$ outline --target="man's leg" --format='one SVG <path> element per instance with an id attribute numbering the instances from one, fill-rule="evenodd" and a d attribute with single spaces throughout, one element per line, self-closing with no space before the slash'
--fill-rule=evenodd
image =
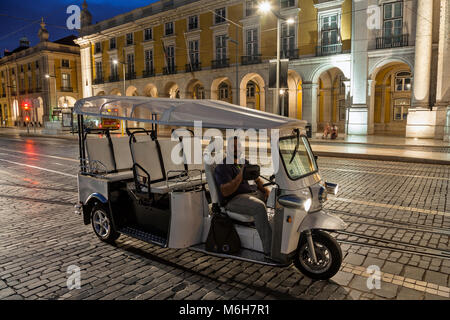
<path id="1" fill-rule="evenodd" d="M 263 200 L 264 196 L 257 193 L 253 193 L 251 194 L 242 194 L 235 197 L 229 201 L 226 207 L 230 211 L 242 214 L 247 215 L 253 216 L 255 220 L 255 225 L 260 237 L 262 241 L 264 252 L 269 255 L 271 249 L 272 231 L 268 219 L 267 213 L 266 206 Z M 259 197 L 262 196 L 262 199 Z"/>

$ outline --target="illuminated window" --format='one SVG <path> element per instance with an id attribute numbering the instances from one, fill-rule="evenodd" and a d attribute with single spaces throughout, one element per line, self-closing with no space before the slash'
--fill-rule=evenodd
<path id="1" fill-rule="evenodd" d="M 395 91 L 411 91 L 411 73 L 407 72 L 399 72 L 401 73 L 397 73 L 395 79 Z"/>
<path id="2" fill-rule="evenodd" d="M 394 100 L 393 117 L 394 121 L 406 121 L 407 119 L 408 110 L 410 106 L 410 99 L 402 98 L 404 99 L 398 99 Z"/>

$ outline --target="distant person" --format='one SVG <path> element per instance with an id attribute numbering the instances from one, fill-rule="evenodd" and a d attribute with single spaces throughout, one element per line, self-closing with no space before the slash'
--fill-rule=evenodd
<path id="1" fill-rule="evenodd" d="M 334 124 L 332 124 L 331 129 L 331 139 L 337 139 L 338 135 L 338 127 Z"/>
<path id="2" fill-rule="evenodd" d="M 324 129 L 323 136 L 322 134 L 322 139 L 327 139 L 328 137 L 329 134 L 330 136 L 331 130 L 330 123 L 327 123 Z"/>

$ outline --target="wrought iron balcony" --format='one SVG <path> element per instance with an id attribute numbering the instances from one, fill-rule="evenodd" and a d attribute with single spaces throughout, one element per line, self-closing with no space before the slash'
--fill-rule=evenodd
<path id="1" fill-rule="evenodd" d="M 126 73 L 126 80 L 131 80 L 136 79 L 136 72 L 130 72 Z"/>
<path id="2" fill-rule="evenodd" d="M 144 69 L 143 72 L 143 77 L 146 78 L 155 76 L 155 71 L 152 67 L 150 70 L 150 68 L 148 69 Z"/>
<path id="3" fill-rule="evenodd" d="M 224 68 L 229 67 L 229 60 L 227 57 L 226 59 L 212 60 L 211 63 L 211 68 L 213 69 Z"/>
<path id="4" fill-rule="evenodd" d="M 294 59 L 298 59 L 299 57 L 299 50 L 297 49 L 292 49 L 288 50 L 282 50 L 280 53 L 280 58 L 283 59 L 289 59 L 293 60 Z"/>
<path id="5" fill-rule="evenodd" d="M 317 53 L 316 51 L 317 56 L 322 56 L 338 54 L 342 53 L 342 43 L 338 43 L 336 44 L 332 44 L 320 46 L 317 47 Z"/>
<path id="6" fill-rule="evenodd" d="M 251 55 L 243 56 L 241 58 L 241 64 L 244 65 L 258 64 L 261 63 L 261 54 L 253 54 L 255 55 Z"/>
<path id="7" fill-rule="evenodd" d="M 114 75 L 110 75 L 109 78 L 109 82 L 115 82 L 119 81 L 119 75 L 117 74 L 112 74 Z"/>
<path id="8" fill-rule="evenodd" d="M 177 67 L 172 65 L 171 65 L 167 67 L 164 67 L 163 70 L 163 74 L 165 75 L 176 74 L 177 72 Z"/>
<path id="9" fill-rule="evenodd" d="M 61 92 L 73 92 L 73 88 L 71 87 L 65 86 L 61 86 L 60 89 Z"/>
<path id="10" fill-rule="evenodd" d="M 401 35 L 390 36 L 380 37 L 376 38 L 376 49 L 383 49 L 390 48 L 403 47 L 408 46 L 409 35 L 407 34 L 403 34 Z"/>
<path id="11" fill-rule="evenodd" d="M 186 71 L 186 72 L 190 72 L 199 71 L 202 69 L 201 66 L 201 62 L 195 62 L 191 64 L 187 64 L 185 65 Z"/>

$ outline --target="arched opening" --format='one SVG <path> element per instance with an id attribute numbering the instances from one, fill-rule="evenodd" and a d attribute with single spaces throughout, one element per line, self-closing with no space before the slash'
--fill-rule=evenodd
<path id="1" fill-rule="evenodd" d="M 103 96 L 106 95 L 105 91 L 100 91 L 95 95 L 99 96 Z"/>
<path id="2" fill-rule="evenodd" d="M 119 89 L 115 88 L 110 91 L 110 95 L 115 95 L 120 96 L 122 95 Z"/>
<path id="3" fill-rule="evenodd" d="M 374 134 L 385 135 L 404 136 L 406 132 L 406 128 L 408 111 L 411 105 L 412 91 L 412 76 L 410 67 L 406 64 L 402 62 L 391 62 L 374 71 L 372 78 L 375 82 L 373 88 L 375 91 L 374 96 L 371 100 L 371 106 L 373 109 L 373 114 Z"/>
<path id="4" fill-rule="evenodd" d="M 217 78 L 212 82 L 211 89 L 211 99 L 224 101 L 227 102 L 232 103 L 233 99 L 232 94 L 232 84 L 230 80 L 226 77 L 220 77 L 222 78 Z"/>
<path id="5" fill-rule="evenodd" d="M 150 83 L 151 84 L 147 84 L 144 89 L 144 95 L 148 97 L 158 97 L 158 94 L 157 89 L 155 85 Z"/>
<path id="6" fill-rule="evenodd" d="M 176 83 L 172 82 L 170 82 L 166 84 L 165 89 L 165 96 L 174 99 L 180 99 L 181 97 L 181 95 L 179 87 Z"/>
<path id="7" fill-rule="evenodd" d="M 76 102 L 76 99 L 70 96 L 62 96 L 58 98 L 58 108 L 73 108 Z"/>
<path id="8" fill-rule="evenodd" d="M 260 74 L 254 73 L 246 74 L 241 81 L 240 88 L 240 105 L 245 106 L 249 108 L 260 110 L 265 110 L 265 84 L 264 80 Z"/>
<path id="9" fill-rule="evenodd" d="M 289 117 L 293 118 L 302 119 L 302 101 L 303 103 L 302 94 L 302 80 L 298 73 L 293 70 L 288 70 L 288 97 L 286 100 L 287 106 L 285 106 L 285 111 L 287 108 L 288 112 L 287 113 Z"/>
<path id="10" fill-rule="evenodd" d="M 132 86 L 129 86 L 126 91 L 126 96 L 139 96 L 138 92 L 136 87 Z"/>
<path id="11" fill-rule="evenodd" d="M 318 81 L 317 106 L 317 132 L 322 133 L 326 125 L 337 125 L 339 132 L 345 132 L 346 102 L 345 89 L 345 85 L 344 81 L 346 80 L 344 73 L 338 68 L 332 68 L 320 74 Z"/>
<path id="12" fill-rule="evenodd" d="M 206 98 L 205 89 L 201 81 L 200 81 L 196 79 L 192 79 L 189 83 L 186 90 L 186 97 L 189 99 L 204 99 Z"/>

